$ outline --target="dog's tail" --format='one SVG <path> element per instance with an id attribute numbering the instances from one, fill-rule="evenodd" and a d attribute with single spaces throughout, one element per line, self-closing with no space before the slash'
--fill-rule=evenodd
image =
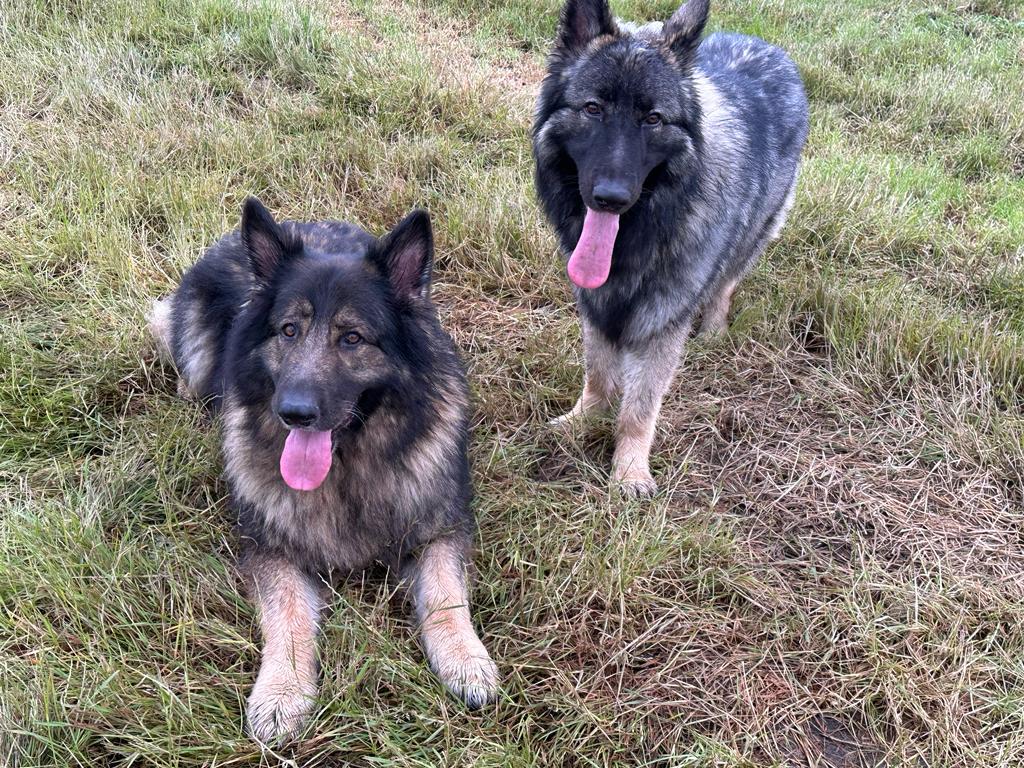
<path id="1" fill-rule="evenodd" d="M 173 362 L 173 358 L 171 342 L 172 336 L 172 313 L 174 293 L 164 298 L 153 300 L 146 315 L 146 319 L 149 331 L 155 342 L 159 355 L 167 362 Z"/>

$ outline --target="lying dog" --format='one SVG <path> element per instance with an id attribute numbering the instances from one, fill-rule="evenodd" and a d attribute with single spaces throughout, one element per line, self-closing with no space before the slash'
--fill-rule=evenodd
<path id="1" fill-rule="evenodd" d="M 434 243 L 428 214 L 417 210 L 379 241 L 354 225 L 337 221 L 277 223 L 256 199 L 246 200 L 240 229 L 221 238 L 185 275 L 176 293 L 155 303 L 149 320 L 153 334 L 180 372 L 179 388 L 221 412 L 225 469 L 243 535 L 243 568 L 251 580 L 264 640 L 261 668 L 247 705 L 251 735 L 262 741 L 298 735 L 311 711 L 318 689 L 316 638 L 322 608 L 318 575 L 346 573 L 383 562 L 410 583 L 426 657 L 447 688 L 473 708 L 495 697 L 498 671 L 471 625 L 465 571 L 474 530 L 467 451 L 468 393 L 464 370 L 429 298 Z"/>

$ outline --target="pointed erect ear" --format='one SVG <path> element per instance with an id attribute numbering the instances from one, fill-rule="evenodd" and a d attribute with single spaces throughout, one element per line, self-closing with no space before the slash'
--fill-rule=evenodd
<path id="1" fill-rule="evenodd" d="M 568 0 L 563 8 L 559 27 L 557 47 L 573 52 L 582 52 L 592 40 L 602 35 L 614 35 L 617 31 L 607 0 Z"/>
<path id="2" fill-rule="evenodd" d="M 709 0 L 687 0 L 672 16 L 664 25 L 662 35 L 666 43 L 678 62 L 684 66 L 689 66 L 692 62 L 693 55 L 700 43 L 702 33 L 708 18 L 710 4 Z"/>
<path id="3" fill-rule="evenodd" d="M 266 282 L 271 278 L 282 260 L 297 248 L 297 242 L 277 224 L 270 213 L 257 198 L 251 196 L 246 198 L 243 206 L 241 228 L 242 241 L 248 252 L 252 271 L 259 282 Z"/>
<path id="4" fill-rule="evenodd" d="M 428 295 L 433 263 L 433 235 L 429 215 L 426 211 L 417 209 L 410 213 L 389 233 L 378 241 L 374 254 L 375 261 L 392 286 L 397 296 L 402 299 L 409 299 Z"/>

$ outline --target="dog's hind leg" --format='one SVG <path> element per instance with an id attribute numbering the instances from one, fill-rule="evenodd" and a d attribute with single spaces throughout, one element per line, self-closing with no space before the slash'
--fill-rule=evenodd
<path id="1" fill-rule="evenodd" d="M 422 647 L 431 667 L 449 691 L 474 709 L 493 701 L 497 693 L 498 673 L 495 665 L 473 627 L 468 601 L 465 554 L 467 547 L 456 538 L 444 538 L 428 543 L 419 555 L 408 567 L 407 575 L 411 582 L 413 600 L 420 628 Z"/>
<path id="2" fill-rule="evenodd" d="M 795 174 L 783 201 L 777 210 L 768 218 L 763 227 L 759 238 L 747 253 L 745 260 L 740 263 L 740 268 L 733 267 L 733 277 L 723 280 L 712 294 L 704 308 L 699 332 L 701 336 L 712 336 L 724 331 L 727 326 L 727 317 L 735 289 L 760 258 L 771 241 L 778 239 L 795 202 L 797 174 Z"/>
<path id="3" fill-rule="evenodd" d="M 686 324 L 648 343 L 641 352 L 627 351 L 623 357 L 623 395 L 616 428 L 616 443 L 613 459 L 613 481 L 619 485 L 621 492 L 628 496 L 649 496 L 658 489 L 649 469 L 649 455 L 663 398 L 672 382 L 691 324 Z"/>
<path id="4" fill-rule="evenodd" d="M 149 331 L 155 342 L 160 357 L 167 362 L 173 362 L 171 342 L 172 336 L 172 313 L 174 294 L 164 298 L 153 300 L 146 315 L 146 319 Z"/>
<path id="5" fill-rule="evenodd" d="M 550 421 L 551 425 L 570 429 L 581 422 L 587 413 L 594 411 L 603 411 L 609 409 L 620 386 L 621 370 L 621 355 L 617 349 L 605 339 L 603 335 L 581 318 L 581 323 L 584 346 L 585 370 L 583 390 L 572 410 Z"/>
<path id="6" fill-rule="evenodd" d="M 739 282 L 738 278 L 724 281 L 715 291 L 704 308 L 699 332 L 700 336 L 712 336 L 724 332 L 727 327 L 727 318 L 731 303 L 733 294 Z"/>
<path id="7" fill-rule="evenodd" d="M 247 704 L 248 729 L 254 738 L 264 743 L 296 737 L 301 731 L 314 705 L 318 689 L 318 669 L 316 641 L 322 604 L 317 586 L 301 569 L 284 559 L 254 554 L 247 565 L 253 581 L 253 598 L 257 606 L 264 645 L 259 673 Z"/>

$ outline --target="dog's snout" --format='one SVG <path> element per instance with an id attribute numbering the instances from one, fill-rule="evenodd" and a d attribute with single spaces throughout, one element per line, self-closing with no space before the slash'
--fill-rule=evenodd
<path id="1" fill-rule="evenodd" d="M 278 409 L 278 415 L 288 428 L 300 428 L 312 426 L 319 418 L 320 414 L 318 405 L 312 397 L 303 393 L 289 393 L 282 396 Z"/>
<path id="2" fill-rule="evenodd" d="M 630 205 L 632 196 L 627 186 L 621 182 L 602 180 L 595 184 L 593 191 L 594 202 L 603 210 L 611 212 L 621 212 Z"/>

